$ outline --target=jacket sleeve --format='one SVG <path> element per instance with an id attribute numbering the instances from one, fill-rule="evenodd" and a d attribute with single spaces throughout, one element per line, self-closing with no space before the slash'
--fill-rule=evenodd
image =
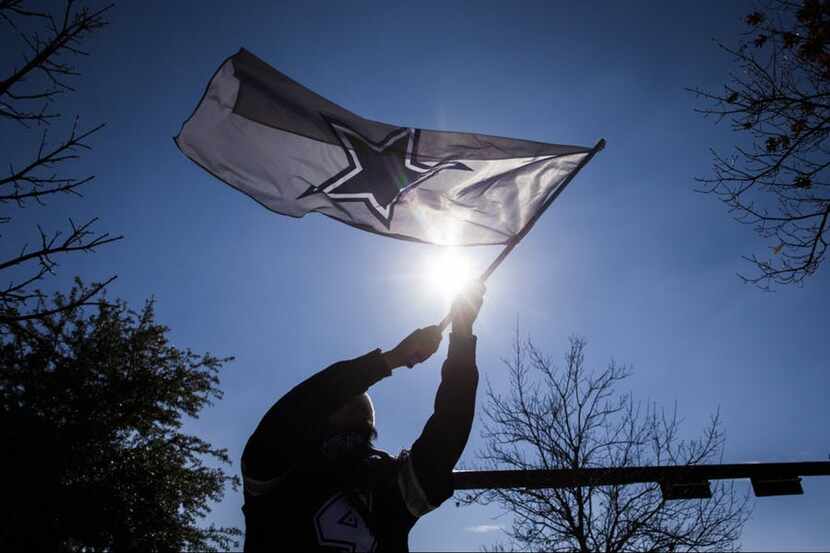
<path id="1" fill-rule="evenodd" d="M 265 415 L 248 441 L 242 454 L 242 470 L 246 485 L 253 483 L 264 483 L 279 477 L 291 468 L 290 462 L 305 458 L 305 453 L 319 446 L 326 419 L 352 398 L 367 391 L 369 387 L 391 373 L 379 349 L 360 357 L 336 363 L 310 377 L 295 387 L 273 405 Z"/>
<path id="2" fill-rule="evenodd" d="M 398 485 L 408 510 L 414 517 L 418 517 L 435 508 L 453 494 L 452 472 L 466 445 L 471 429 L 475 411 L 475 400 L 478 381 L 478 373 L 475 361 L 476 338 L 451 334 L 447 359 L 442 368 L 442 379 L 436 396 L 433 413 L 427 422 L 419 438 L 415 441 L 409 454 L 405 454 L 398 476 Z"/>

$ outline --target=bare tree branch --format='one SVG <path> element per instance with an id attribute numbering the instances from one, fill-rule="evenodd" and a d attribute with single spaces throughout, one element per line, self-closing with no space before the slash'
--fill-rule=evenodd
<path id="1" fill-rule="evenodd" d="M 0 17 L 19 37 L 27 48 L 19 66 L 12 69 L 5 79 L 0 80 L 0 119 L 6 118 L 25 124 L 29 122 L 47 123 L 60 115 L 48 111 L 47 106 L 59 94 L 73 89 L 66 78 L 80 75 L 74 66 L 63 58 L 69 56 L 88 55 L 81 47 L 84 40 L 107 24 L 105 15 L 113 6 L 109 5 L 97 10 L 91 10 L 83 6 L 76 9 L 74 0 L 67 0 L 59 20 L 50 14 L 24 9 L 20 1 L 8 0 L 0 3 Z M 44 22 L 46 35 L 42 37 L 38 32 L 26 33 L 19 32 L 18 18 L 35 18 Z M 31 102 L 41 103 L 36 107 L 30 106 Z M 33 82 L 35 76 L 42 77 Z"/>
<path id="2" fill-rule="evenodd" d="M 760 238 L 768 243 L 772 255 L 745 257 L 759 272 L 741 279 L 769 290 L 772 284 L 799 284 L 817 271 L 827 251 L 828 217 L 830 210 L 830 88 L 830 12 L 825 3 L 814 0 L 791 1 L 771 0 L 767 9 L 749 14 L 745 19 L 749 29 L 737 48 L 721 47 L 739 69 L 720 92 L 691 89 L 705 105 L 696 111 L 720 121 L 728 119 L 733 130 L 749 138 L 750 147 L 736 146 L 733 154 L 727 158 L 713 151 L 713 177 L 699 178 L 700 192 L 712 194 L 726 204 L 737 221 L 754 226 Z"/>
<path id="3" fill-rule="evenodd" d="M 721 454 L 724 442 L 717 413 L 698 440 L 681 439 L 677 407 L 669 413 L 636 403 L 630 395 L 620 395 L 615 388 L 630 375 L 628 369 L 612 362 L 603 370 L 592 372 L 585 369 L 585 340 L 572 337 L 563 368 L 558 368 L 529 341 L 521 343 L 517 331 L 512 359 L 506 362 L 510 377 L 510 392 L 505 396 L 487 384 L 482 436 L 486 444 L 477 455 L 488 469 L 546 469 L 700 464 Z M 569 489 L 503 489 L 483 490 L 461 497 L 463 503 L 498 504 L 513 515 L 513 524 L 506 532 L 513 549 L 561 551 L 726 551 L 738 549 L 740 531 L 749 514 L 748 495 L 741 496 L 731 485 L 715 483 L 710 500 L 665 501 L 657 483 L 625 486 L 593 486 Z"/>
<path id="4" fill-rule="evenodd" d="M 58 176 L 53 170 L 65 162 L 79 159 L 79 152 L 91 148 L 85 140 L 104 127 L 103 124 L 85 131 L 78 131 L 78 122 L 76 118 L 68 138 L 51 148 L 47 148 L 47 132 L 43 132 L 38 150 L 31 160 L 23 167 L 17 170 L 10 164 L 8 176 L 0 178 L 0 203 L 15 201 L 22 208 L 26 199 L 34 199 L 40 202 L 43 197 L 59 193 L 72 193 L 78 195 L 77 188 L 91 181 L 93 177 L 74 178 Z M 44 175 L 43 171 L 50 171 Z"/>
<path id="5" fill-rule="evenodd" d="M 34 320 L 41 320 L 61 312 L 74 309 L 83 306 L 100 305 L 104 302 L 98 301 L 91 301 L 93 297 L 97 296 L 107 286 L 117 278 L 117 276 L 113 276 L 102 283 L 94 284 L 83 290 L 82 294 L 56 307 L 48 308 L 42 307 L 35 311 L 25 314 L 17 314 L 12 311 L 5 311 L 0 314 L 0 323 L 6 324 L 10 324 Z M 45 299 L 45 295 L 42 294 L 37 297 L 41 302 Z"/>
<path id="6" fill-rule="evenodd" d="M 60 118 L 60 114 L 52 110 L 52 104 L 59 95 L 73 91 L 69 79 L 80 74 L 71 61 L 78 56 L 87 56 L 82 46 L 89 37 L 107 24 L 105 14 L 112 6 L 91 9 L 73 0 L 67 0 L 59 14 L 55 15 L 28 8 L 23 0 L 0 0 L 0 24 L 4 23 L 20 41 L 23 52 L 19 65 L 7 72 L 8 76 L 0 81 L 0 123 L 9 122 L 23 123 L 18 132 L 27 133 L 28 123 L 49 123 Z M 48 307 L 45 294 L 35 286 L 45 278 L 54 275 L 60 258 L 81 252 L 88 253 L 123 237 L 93 231 L 97 218 L 78 225 L 69 218 L 68 228 L 49 232 L 37 226 L 37 246 L 22 245 L 12 256 L 0 261 L 0 275 L 7 275 L 5 284 L 0 286 L 0 323 L 7 325 L 22 321 L 46 321 L 54 312 L 55 307 Z M 47 198 L 60 194 L 80 195 L 80 188 L 93 180 L 93 176 L 70 176 L 66 174 L 67 164 L 80 160 L 83 153 L 92 149 L 88 141 L 103 125 L 81 130 L 76 116 L 68 135 L 56 143 L 49 143 L 46 129 L 41 131 L 39 144 L 32 155 L 22 162 L 7 161 L 8 172 L 0 177 L 0 204 L 7 212 L 0 216 L 0 224 L 8 224 L 14 220 L 8 209 L 22 209 L 43 204 Z M 113 276 L 96 285 L 84 289 L 88 295 L 74 298 L 75 304 L 64 306 L 68 309 L 92 302 L 92 298 L 114 280 Z"/>

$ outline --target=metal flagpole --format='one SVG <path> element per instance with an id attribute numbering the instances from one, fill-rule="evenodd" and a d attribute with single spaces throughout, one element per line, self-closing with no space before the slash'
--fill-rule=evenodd
<path id="1" fill-rule="evenodd" d="M 599 140 L 586 156 L 546 201 L 541 207 L 519 232 L 513 236 L 500 253 L 482 274 L 479 279 L 482 283 L 486 281 L 496 269 L 528 233 L 542 215 L 576 175 L 595 155 L 605 147 L 606 143 L 605 138 Z M 448 314 L 439 325 L 442 331 L 446 328 L 451 320 L 451 314 Z"/>

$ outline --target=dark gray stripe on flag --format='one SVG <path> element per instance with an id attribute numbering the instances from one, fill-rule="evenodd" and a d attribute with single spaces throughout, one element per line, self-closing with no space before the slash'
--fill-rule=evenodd
<path id="1" fill-rule="evenodd" d="M 299 84 L 243 48 L 233 57 L 234 75 L 240 82 L 234 112 L 245 118 L 270 127 L 336 145 L 341 145 L 324 116 L 346 125 L 370 140 L 380 142 L 392 133 L 401 128 L 365 119 L 343 108 Z M 420 160 L 430 161 L 453 160 L 491 160 L 560 155 L 589 152 L 590 148 L 550 144 L 478 134 L 423 130 L 419 134 L 417 155 Z M 407 146 L 402 140 L 389 149 L 401 149 Z"/>

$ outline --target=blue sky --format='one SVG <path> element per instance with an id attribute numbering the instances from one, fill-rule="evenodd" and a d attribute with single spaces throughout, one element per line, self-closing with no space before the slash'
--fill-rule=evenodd
<path id="1" fill-rule="evenodd" d="M 61 106 L 87 124 L 108 123 L 79 169 L 98 175 L 81 200 L 66 198 L 27 212 L 3 247 L 29 237 L 36 221 L 56 229 L 64 217 L 100 217 L 100 228 L 128 238 L 92 256 L 75 256 L 60 265 L 64 283 L 76 273 L 89 280 L 119 274 L 109 293 L 136 305 L 155 295 L 158 319 L 171 327 L 175 344 L 237 358 L 221 374 L 225 397 L 188 426 L 238 459 L 246 439 L 268 406 L 297 382 L 331 362 L 394 345 L 411 330 L 442 319 L 446 300 L 427 284 L 425 275 L 438 249 L 377 237 L 315 215 L 298 220 L 277 216 L 199 170 L 176 149 L 172 139 L 197 102 L 210 76 L 226 57 L 244 47 L 313 90 L 367 118 L 408 126 L 484 133 L 557 143 L 591 145 L 604 136 L 609 144 L 578 177 L 488 283 L 488 296 L 477 325 L 479 370 L 497 386 L 505 382 L 501 358 L 509 353 L 514 321 L 546 351 L 561 359 L 571 333 L 588 338 L 588 363 L 599 368 L 613 358 L 635 368 L 628 385 L 638 398 L 678 408 L 691 435 L 719 408 L 727 435 L 726 462 L 824 460 L 829 453 L 826 394 L 830 381 L 826 351 L 830 272 L 827 267 L 802 288 L 786 288 L 770 295 L 742 283 L 734 274 L 751 269 L 739 256 L 765 250 L 749 228 L 733 223 L 719 202 L 694 192 L 694 177 L 709 174 L 709 147 L 728 149 L 735 139 L 728 128 L 694 114 L 695 99 L 684 87 L 718 87 L 731 69 L 713 39 L 733 42 L 752 3 L 668 3 L 440 2 L 432 3 L 308 2 L 285 4 L 265 1 L 242 4 L 223 2 L 122 2 L 112 11 L 112 26 L 98 35 L 75 94 Z M 830 477 L 805 479 L 805 496 L 759 499 L 742 538 L 747 550 L 826 550 L 830 544 Z M 430 412 L 445 345 L 429 363 L 381 382 L 373 391 L 382 447 L 394 453 L 413 442 Z M 468 528 L 507 523 L 494 508 L 457 508 L 450 502 L 418 523 L 410 538 L 412 549 L 475 549 L 499 539 L 499 532 L 475 533 Z M 242 526 L 241 494 L 230 492 L 210 517 L 216 523 Z M 7 126 L 0 136 L 2 150 L 22 155 L 26 150 Z M 483 270 L 498 248 L 469 249 L 471 263 Z M 464 457 L 472 463 L 478 440 L 475 434 Z"/>

